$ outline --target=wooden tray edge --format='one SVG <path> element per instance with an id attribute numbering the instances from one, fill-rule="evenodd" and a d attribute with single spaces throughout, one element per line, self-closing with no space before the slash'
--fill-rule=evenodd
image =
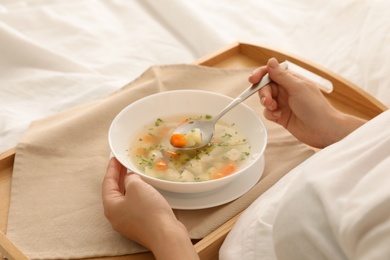
<path id="1" fill-rule="evenodd" d="M 0 154 L 0 171 L 1 171 L 9 167 L 12 167 L 14 162 L 16 150 L 16 147 L 14 147 Z"/>

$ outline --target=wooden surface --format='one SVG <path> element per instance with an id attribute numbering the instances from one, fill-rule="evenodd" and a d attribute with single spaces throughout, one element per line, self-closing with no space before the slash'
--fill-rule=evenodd
<path id="1" fill-rule="evenodd" d="M 0 232 L 0 252 L 8 257 L 8 260 L 14 260 L 12 259 L 19 260 L 27 260 L 28 258 L 8 239 L 3 232 Z"/>
<path id="2" fill-rule="evenodd" d="M 264 47 L 245 43 L 235 43 L 208 55 L 194 62 L 194 64 L 219 68 L 248 68 L 257 67 L 265 64 L 269 58 L 274 57 L 280 61 L 284 60 L 288 60 L 321 76 L 331 81 L 334 85 L 334 89 L 332 93 L 323 93 L 333 105 L 342 111 L 351 114 L 367 119 L 371 119 L 388 108 L 373 97 L 350 82 L 323 68 L 308 61 L 294 55 Z M 5 232 L 8 214 L 9 203 L 15 148 L 0 154 L 0 231 Z M 231 229 L 238 217 L 236 216 L 194 245 L 201 258 L 207 260 L 218 259 L 218 250 L 226 236 Z M 92 259 L 117 260 L 130 260 L 155 259 L 151 253 L 143 253 L 133 255 L 113 257 L 97 258 Z M 8 252 L 21 253 L 10 247 L 14 244 L 4 236 L 0 236 L 0 249 L 4 247 L 1 252 Z"/>

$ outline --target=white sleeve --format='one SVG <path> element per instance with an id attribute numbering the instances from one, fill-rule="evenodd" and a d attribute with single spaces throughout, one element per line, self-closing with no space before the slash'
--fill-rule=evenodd
<path id="1" fill-rule="evenodd" d="M 387 157 L 386 159 L 378 163 L 373 171 L 368 174 L 361 180 L 360 185 L 355 187 L 354 191 L 350 195 L 344 209 L 344 213 L 340 224 L 340 240 L 342 245 L 350 259 L 362 260 L 367 259 L 390 259 L 390 174 L 389 176 L 390 157 Z"/>
<path id="2" fill-rule="evenodd" d="M 390 128 L 390 109 L 364 125 L 341 141 L 319 152 L 294 169 L 255 201 L 241 216 L 226 239 L 220 251 L 220 259 L 329 259 L 336 260 L 355 259 L 359 260 L 372 259 L 390 259 Z"/>

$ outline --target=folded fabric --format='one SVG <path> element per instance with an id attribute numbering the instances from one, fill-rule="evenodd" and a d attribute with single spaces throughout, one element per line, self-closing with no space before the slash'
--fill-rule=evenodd
<path id="1" fill-rule="evenodd" d="M 250 84 L 246 81 L 251 70 L 245 69 L 220 69 L 191 65 L 153 66 L 134 81 L 106 98 L 61 113 L 33 123 L 17 145 L 12 184 L 11 199 L 8 222 L 7 235 L 30 259 L 81 258 L 130 254 L 147 250 L 116 232 L 104 217 L 101 199 L 101 182 L 105 173 L 110 153 L 107 137 L 109 127 L 113 119 L 124 107 L 141 98 L 154 93 L 178 89 L 195 89 L 212 91 L 234 97 Z M 298 141 L 280 126 L 264 120 L 269 134 L 268 145 L 265 154 L 265 167 L 262 179 L 248 192 L 243 196 L 230 203 L 212 208 L 197 210 L 173 210 L 179 220 L 183 222 L 189 231 L 191 238 L 198 239 L 202 238 L 247 207 L 260 195 L 291 169 L 312 155 L 314 151 Z M 261 116 L 262 110 L 256 94 L 244 102 Z"/>

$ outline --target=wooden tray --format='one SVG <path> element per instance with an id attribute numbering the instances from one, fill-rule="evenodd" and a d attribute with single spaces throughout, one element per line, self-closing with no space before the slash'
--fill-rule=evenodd
<path id="1" fill-rule="evenodd" d="M 334 87 L 332 93 L 324 93 L 330 102 L 341 111 L 367 119 L 371 119 L 388 108 L 369 94 L 353 84 L 328 70 L 299 57 L 291 54 L 262 46 L 238 42 L 208 55 L 194 62 L 194 64 L 219 68 L 246 68 L 257 67 L 265 64 L 269 58 L 274 57 L 281 61 L 288 60 L 331 81 Z M 13 166 L 16 148 L 14 148 L 0 154 L 0 253 L 11 256 L 15 259 L 27 259 L 20 250 L 9 241 L 4 234 L 6 228 L 10 195 Z M 237 215 L 210 234 L 201 240 L 194 242 L 194 246 L 199 254 L 201 259 L 218 259 L 218 251 L 224 239 L 239 216 Z M 122 260 L 155 259 L 151 253 L 143 253 L 132 255 L 115 257 L 95 258 L 93 259 L 118 260 Z"/>

